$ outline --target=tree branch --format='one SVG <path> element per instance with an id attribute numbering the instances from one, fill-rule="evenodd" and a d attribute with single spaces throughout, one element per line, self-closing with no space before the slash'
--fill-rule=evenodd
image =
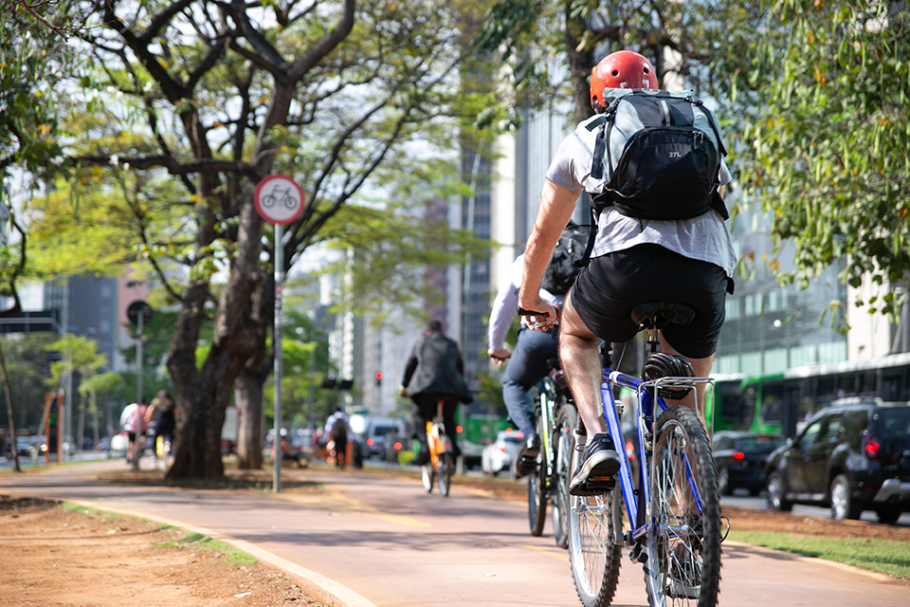
<path id="1" fill-rule="evenodd" d="M 116 163 L 112 162 L 112 156 L 81 156 L 68 158 L 69 162 L 82 163 L 97 166 L 109 167 L 126 164 L 133 168 L 144 169 L 159 167 L 167 169 L 169 173 L 176 176 L 200 173 L 227 173 L 244 175 L 255 181 L 259 181 L 264 177 L 253 164 L 212 159 L 205 159 L 187 163 L 179 163 L 173 156 L 154 156 L 119 158 L 118 156 Z"/>
<path id="2" fill-rule="evenodd" d="M 306 53 L 292 63 L 287 73 L 293 82 L 300 80 L 311 68 L 334 49 L 340 42 L 344 40 L 353 29 L 356 0 L 343 0 L 344 4 L 342 18 L 330 32 L 320 40 L 309 47 Z"/>

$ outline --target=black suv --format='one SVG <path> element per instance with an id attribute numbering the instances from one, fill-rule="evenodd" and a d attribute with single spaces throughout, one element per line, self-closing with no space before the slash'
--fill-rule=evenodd
<path id="1" fill-rule="evenodd" d="M 858 519 L 863 510 L 874 510 L 882 523 L 895 523 L 903 511 L 910 511 L 910 403 L 885 403 L 877 400 L 863 402 L 856 399 L 851 405 L 836 401 L 831 407 L 820 410 L 807 421 L 795 440 L 789 440 L 769 456 L 766 470 L 768 507 L 775 510 L 790 511 L 794 502 L 831 504 L 833 519 Z"/>

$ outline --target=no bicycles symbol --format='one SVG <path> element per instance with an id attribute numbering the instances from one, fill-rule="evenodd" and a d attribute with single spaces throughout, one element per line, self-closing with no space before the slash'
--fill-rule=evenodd
<path id="1" fill-rule="evenodd" d="M 257 210 L 261 217 L 270 223 L 281 224 L 289 224 L 299 218 L 303 210 L 303 191 L 296 182 L 286 175 L 276 174 L 267 177 L 260 182 L 256 189 L 254 199 Z"/>

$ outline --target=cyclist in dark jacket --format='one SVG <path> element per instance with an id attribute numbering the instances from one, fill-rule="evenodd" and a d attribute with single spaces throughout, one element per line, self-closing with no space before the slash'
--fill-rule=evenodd
<path id="1" fill-rule="evenodd" d="M 420 452 L 416 463 L 421 466 L 429 461 L 429 452 L 426 431 L 426 422 L 435 418 L 439 401 L 443 401 L 443 419 L 447 435 L 451 440 L 456 459 L 461 452 L 457 444 L 455 414 L 459 400 L 471 401 L 463 376 L 464 364 L 457 343 L 443 334 L 440 320 L 432 319 L 427 322 L 423 339 L 417 342 L 407 363 L 399 391 L 402 396 L 411 398 L 414 404 L 413 413 L 415 432 L 420 443 Z"/>

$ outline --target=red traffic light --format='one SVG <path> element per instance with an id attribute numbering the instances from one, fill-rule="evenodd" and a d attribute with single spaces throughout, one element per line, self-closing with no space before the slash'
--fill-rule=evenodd
<path id="1" fill-rule="evenodd" d="M 375 378 L 377 381 L 382 380 L 382 376 L 383 376 L 382 372 L 376 372 L 375 374 Z"/>

